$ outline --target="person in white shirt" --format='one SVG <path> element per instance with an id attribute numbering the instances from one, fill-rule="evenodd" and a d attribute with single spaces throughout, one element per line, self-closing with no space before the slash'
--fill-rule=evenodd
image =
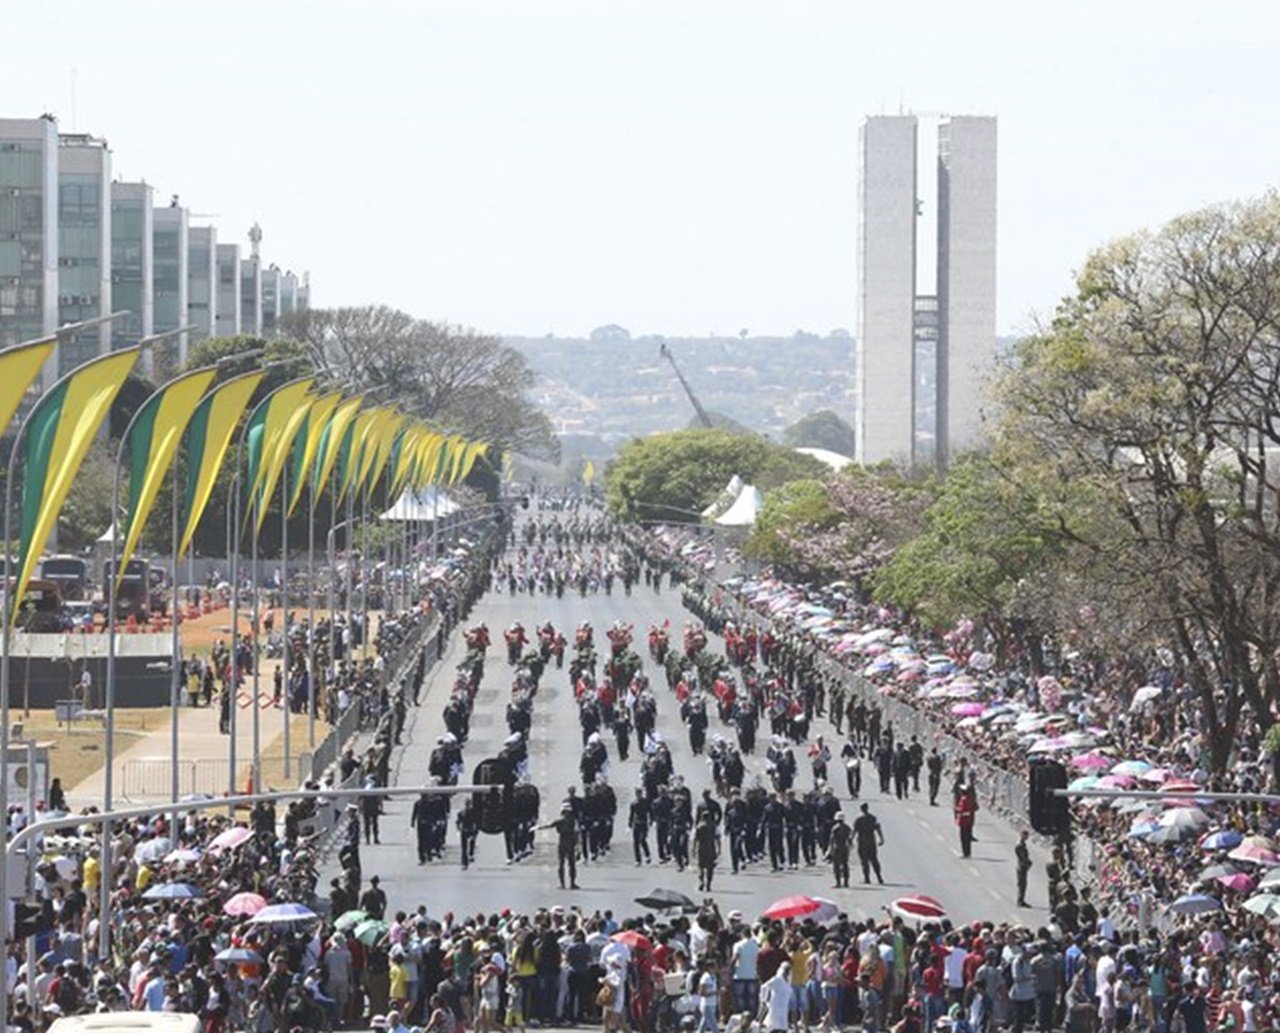
<path id="1" fill-rule="evenodd" d="M 762 984 L 760 992 L 762 1015 L 762 1033 L 784 1033 L 788 1030 L 793 991 L 791 984 L 790 963 L 784 961 L 779 967 L 775 975 Z"/>
<path id="2" fill-rule="evenodd" d="M 750 927 L 744 926 L 742 930 L 742 936 L 734 946 L 732 954 L 732 992 L 734 1007 L 736 1011 L 755 1015 L 758 1002 L 758 960 L 760 945 L 752 938 Z"/>
<path id="3" fill-rule="evenodd" d="M 1117 967 L 1113 947 L 1110 943 L 1104 943 L 1103 952 L 1095 965 L 1095 996 L 1101 998 L 1109 977 L 1114 975 Z"/>

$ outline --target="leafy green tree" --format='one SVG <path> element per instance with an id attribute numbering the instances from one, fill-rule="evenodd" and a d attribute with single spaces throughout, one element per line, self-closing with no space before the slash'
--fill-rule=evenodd
<path id="1" fill-rule="evenodd" d="M 832 505 L 824 483 L 815 479 L 801 479 L 784 484 L 766 493 L 761 511 L 743 550 L 748 557 L 783 568 L 798 566 L 798 557 L 792 545 L 794 538 L 808 531 L 826 531 L 839 520 L 839 515 Z"/>
<path id="2" fill-rule="evenodd" d="M 817 460 L 786 450 L 758 435 L 735 435 L 719 430 L 702 429 L 677 431 L 633 440 L 623 447 L 606 473 L 606 502 L 615 516 L 642 521 L 675 522 L 698 521 L 701 510 L 712 503 L 735 474 L 764 491 L 798 478 L 820 476 L 824 468 Z"/>
<path id="3" fill-rule="evenodd" d="M 1275 485 L 1280 482 L 1280 214 L 1280 196 L 1270 194 L 1256 201 L 1206 209 L 1178 218 L 1159 230 L 1119 240 L 1092 254 L 1079 276 L 1076 293 L 1061 304 L 1050 327 L 1017 345 L 998 384 L 999 417 L 994 427 L 995 459 L 1015 476 L 1041 485 L 1046 524 L 1057 524 L 1080 569 L 1087 569 L 1105 598 L 1128 601 L 1136 614 L 1137 647 L 1161 640 L 1174 643 L 1186 677 L 1197 692 L 1212 765 L 1220 770 L 1228 760 L 1234 735 L 1246 719 L 1268 728 L 1280 694 L 1280 508 L 1275 503 Z"/>
<path id="4" fill-rule="evenodd" d="M 782 443 L 791 447 L 808 447 L 825 449 L 849 457 L 854 456 L 856 451 L 856 435 L 853 427 L 830 409 L 808 414 L 786 428 L 782 435 Z"/>
<path id="5" fill-rule="evenodd" d="M 110 525 L 113 475 L 117 445 L 114 441 L 94 442 L 70 489 L 57 519 L 58 550 L 72 552 L 91 547 Z M 127 465 L 121 486 L 121 499 L 127 498 Z"/>

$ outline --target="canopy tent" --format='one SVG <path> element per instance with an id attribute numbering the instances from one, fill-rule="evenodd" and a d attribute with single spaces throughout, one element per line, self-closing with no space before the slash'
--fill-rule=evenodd
<path id="1" fill-rule="evenodd" d="M 840 453 L 825 449 L 814 447 L 796 447 L 794 451 L 817 459 L 834 471 L 838 471 L 852 463 L 853 459 Z"/>
<path id="2" fill-rule="evenodd" d="M 431 521 L 439 517 L 448 516 L 461 510 L 462 506 L 453 500 L 442 490 L 435 486 L 430 486 L 418 492 L 405 489 L 389 510 L 381 514 L 380 519 L 384 521 Z"/>
<path id="3" fill-rule="evenodd" d="M 711 519 L 718 513 L 725 511 L 740 494 L 743 486 L 742 478 L 735 474 L 717 496 L 715 500 L 700 513 L 703 519 Z"/>
<path id="4" fill-rule="evenodd" d="M 716 525 L 728 527 L 744 527 L 753 525 L 763 504 L 763 495 L 754 485 L 743 485 L 741 491 L 730 507 L 713 521 Z"/>

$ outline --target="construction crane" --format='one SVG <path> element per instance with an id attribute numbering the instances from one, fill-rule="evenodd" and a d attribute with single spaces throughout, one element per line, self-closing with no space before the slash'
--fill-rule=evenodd
<path id="1" fill-rule="evenodd" d="M 680 369 L 673 354 L 665 341 L 660 343 L 660 355 L 668 360 L 687 395 L 693 407 L 702 426 L 709 429 L 713 428 L 713 423 L 709 416 L 690 386 Z"/>

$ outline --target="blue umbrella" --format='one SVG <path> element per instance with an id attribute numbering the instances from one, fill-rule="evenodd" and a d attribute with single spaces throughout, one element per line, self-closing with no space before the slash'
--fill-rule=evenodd
<path id="1" fill-rule="evenodd" d="M 1210 833 L 1201 843 L 1201 847 L 1205 850 L 1210 851 L 1234 848 L 1242 842 L 1243 836 L 1239 831 L 1232 829 L 1227 829 Z"/>
<path id="2" fill-rule="evenodd" d="M 312 911 L 299 903 L 283 903 L 285 904 L 270 905 L 260 910 L 249 922 L 256 924 L 266 924 L 296 922 L 313 920 L 319 917 Z"/>
<path id="3" fill-rule="evenodd" d="M 143 899 L 152 900 L 196 899 L 203 896 L 202 890 L 198 887 L 188 883 L 163 883 L 149 887 L 143 894 Z"/>
<path id="4" fill-rule="evenodd" d="M 1176 913 L 1193 915 L 1222 909 L 1222 905 L 1220 899 L 1204 894 L 1187 894 L 1172 902 L 1168 907 Z"/>

